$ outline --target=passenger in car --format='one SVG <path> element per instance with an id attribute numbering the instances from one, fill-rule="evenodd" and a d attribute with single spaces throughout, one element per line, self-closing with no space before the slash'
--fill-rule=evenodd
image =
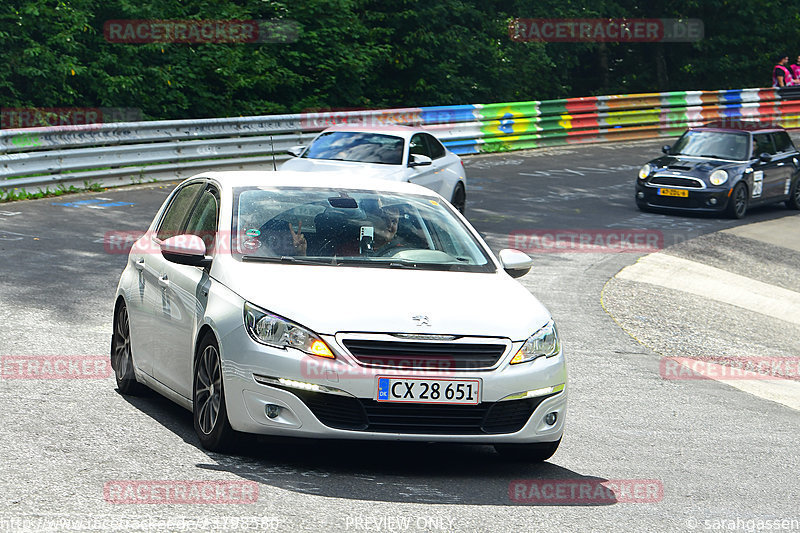
<path id="1" fill-rule="evenodd" d="M 265 223 L 261 228 L 261 243 L 267 246 L 272 255 L 277 256 L 306 256 L 307 244 L 306 239 L 302 232 L 302 222 L 298 222 L 298 229 L 296 233 L 293 229 L 292 224 L 284 220 L 273 219 Z"/>

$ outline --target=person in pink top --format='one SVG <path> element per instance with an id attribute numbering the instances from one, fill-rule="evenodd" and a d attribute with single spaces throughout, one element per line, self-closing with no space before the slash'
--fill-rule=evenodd
<path id="1" fill-rule="evenodd" d="M 775 66 L 773 70 L 773 87 L 784 87 L 793 85 L 793 78 L 789 69 L 787 68 L 788 64 L 788 55 L 781 55 L 779 61 Z"/>
<path id="2" fill-rule="evenodd" d="M 797 85 L 800 78 L 800 54 L 797 58 L 795 64 L 791 64 L 790 67 L 794 84 Z"/>

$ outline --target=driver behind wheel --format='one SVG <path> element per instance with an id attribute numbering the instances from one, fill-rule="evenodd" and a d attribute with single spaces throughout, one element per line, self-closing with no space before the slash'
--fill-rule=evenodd
<path id="1" fill-rule="evenodd" d="M 381 208 L 379 216 L 375 220 L 373 245 L 375 250 L 391 247 L 396 236 L 400 217 L 400 212 L 398 206 L 390 206 Z"/>

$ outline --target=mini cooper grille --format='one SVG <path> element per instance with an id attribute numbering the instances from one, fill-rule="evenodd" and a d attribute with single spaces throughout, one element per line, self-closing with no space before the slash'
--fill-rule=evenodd
<path id="1" fill-rule="evenodd" d="M 381 402 L 307 391 L 290 390 L 301 399 L 324 425 L 338 429 L 384 433 L 447 434 L 473 435 L 513 433 L 522 429 L 536 408 L 549 396 L 501 402 L 488 402 L 473 406 L 451 405 L 435 405 Z"/>
<path id="2" fill-rule="evenodd" d="M 650 184 L 655 185 L 678 186 L 689 188 L 703 188 L 703 184 L 699 180 L 692 178 L 687 178 L 668 176 L 656 176 L 650 179 Z"/>
<path id="3" fill-rule="evenodd" d="M 411 342 L 346 339 L 342 343 L 358 361 L 366 365 L 393 368 L 471 370 L 493 367 L 506 350 L 506 346 L 501 344 L 434 343 L 430 342 Z"/>

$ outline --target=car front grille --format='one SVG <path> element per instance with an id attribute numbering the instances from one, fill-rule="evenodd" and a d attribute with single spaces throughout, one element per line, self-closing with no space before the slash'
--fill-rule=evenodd
<path id="1" fill-rule="evenodd" d="M 648 181 L 652 185 L 676 186 L 688 188 L 696 188 L 700 189 L 704 188 L 703 182 L 695 178 L 688 178 L 672 176 L 655 176 Z"/>
<path id="2" fill-rule="evenodd" d="M 546 399 L 554 395 L 500 402 L 487 402 L 476 405 L 441 405 L 385 402 L 307 391 L 290 389 L 292 393 L 299 397 L 318 419 L 326 426 L 337 429 L 383 433 L 447 435 L 473 435 L 513 433 L 522 429 L 538 406 Z"/>
<path id="3" fill-rule="evenodd" d="M 494 343 L 412 342 L 346 338 L 342 342 L 347 349 L 360 363 L 369 366 L 402 369 L 434 369 L 467 370 L 487 369 L 493 367 L 506 351 L 507 345 Z"/>

